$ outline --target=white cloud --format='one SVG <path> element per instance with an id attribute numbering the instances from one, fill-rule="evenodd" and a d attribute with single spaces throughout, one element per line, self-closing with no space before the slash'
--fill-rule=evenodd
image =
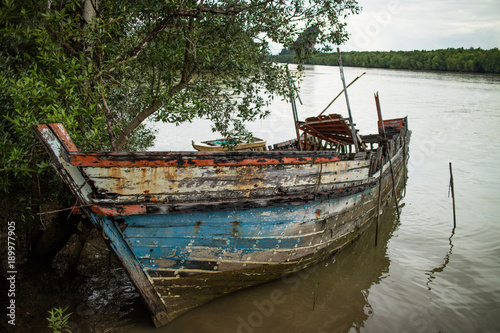
<path id="1" fill-rule="evenodd" d="M 500 46 L 500 0 L 478 0 L 474 1 L 456 0 L 424 0 L 420 1 L 408 0 L 359 0 L 359 4 L 363 7 L 363 12 L 359 15 L 348 18 L 348 30 L 351 34 L 351 39 L 343 48 L 347 50 L 399 50 L 430 49 L 454 47 L 481 47 L 487 49 Z"/>

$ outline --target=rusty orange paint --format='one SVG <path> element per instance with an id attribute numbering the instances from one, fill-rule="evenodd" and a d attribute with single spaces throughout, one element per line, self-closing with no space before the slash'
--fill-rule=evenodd
<path id="1" fill-rule="evenodd" d="M 184 161 L 181 166 L 235 166 L 258 165 L 280 165 L 297 164 L 320 163 L 325 163 L 338 161 L 341 159 L 337 156 L 329 157 L 302 157 L 290 158 L 284 157 L 280 159 L 276 158 L 263 158 L 261 157 L 249 158 L 238 161 L 217 161 L 213 158 L 208 158 L 200 156 L 200 157 L 193 158 L 188 161 Z M 99 154 L 91 153 L 77 153 L 70 156 L 71 162 L 74 166 L 87 167 L 150 167 L 173 166 L 179 166 L 178 159 L 166 160 L 159 159 L 155 160 L 115 160 L 103 158 Z"/>
<path id="2" fill-rule="evenodd" d="M 63 124 L 59 123 L 53 123 L 49 125 L 49 126 L 62 142 L 65 146 L 69 152 L 77 152 L 78 150 L 76 146 L 74 144 L 65 128 L 64 128 Z"/>
<path id="3" fill-rule="evenodd" d="M 87 167 L 91 166 L 108 167 L 145 167 L 168 166 L 177 166 L 177 160 L 111 160 L 103 159 L 91 153 L 77 153 L 70 156 L 71 163 L 75 166 Z"/>
<path id="4" fill-rule="evenodd" d="M 34 125 L 34 129 L 35 128 L 39 131 L 37 132 L 41 132 L 44 130 L 42 129 L 47 129 L 48 127 L 47 125 L 43 124 L 37 124 L 39 125 Z"/>
<path id="5" fill-rule="evenodd" d="M 125 206 L 117 206 L 110 208 L 98 206 L 91 206 L 91 210 L 95 213 L 104 216 L 124 216 L 131 215 L 146 214 L 146 207 L 143 205 L 127 205 Z"/>
<path id="6" fill-rule="evenodd" d="M 399 130 L 403 127 L 404 123 L 404 119 L 388 119 L 390 120 L 385 120 L 383 121 L 384 127 L 391 127 L 395 129 Z"/>
<path id="7" fill-rule="evenodd" d="M 71 212 L 71 214 L 81 214 L 83 213 L 80 207 L 74 206 L 73 205 Z"/>

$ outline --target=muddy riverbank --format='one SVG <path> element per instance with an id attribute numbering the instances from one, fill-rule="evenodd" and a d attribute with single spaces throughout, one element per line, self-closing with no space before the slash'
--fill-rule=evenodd
<path id="1" fill-rule="evenodd" d="M 69 324 L 72 333 L 86 332 L 95 333 L 105 332 L 109 333 L 122 332 L 133 324 L 134 310 L 140 317 L 145 315 L 141 312 L 146 311 L 138 294 L 117 260 L 110 252 L 99 233 L 94 228 L 86 244 L 80 260 L 77 274 L 72 276 L 67 275 L 68 259 L 77 239 L 74 235 L 68 244 L 56 257 L 50 269 L 40 270 L 35 270 L 30 267 L 20 266 L 16 278 L 16 290 L 15 294 L 16 310 L 15 326 L 8 324 L 8 316 L 2 316 L 1 329 L 6 332 L 50 332 L 47 319 L 49 310 L 59 307 L 68 307 L 67 313 L 71 313 Z"/>

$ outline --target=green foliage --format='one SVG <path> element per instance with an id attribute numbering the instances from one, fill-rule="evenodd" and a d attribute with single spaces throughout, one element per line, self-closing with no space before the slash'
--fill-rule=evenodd
<path id="1" fill-rule="evenodd" d="M 360 11 L 354 0 L 316 1 L 291 0 L 285 1 L 249 0 L 237 1 L 188 0 L 156 1 L 97 1 L 71 0 L 59 2 L 36 0 L 0 0 L 0 41 L 0 127 L 0 184 L 5 192 L 21 187 L 32 193 L 34 180 L 50 175 L 46 155 L 29 128 L 37 123 L 62 122 L 78 147 L 83 150 L 129 150 L 144 149 L 151 145 L 155 135 L 141 123 L 147 118 L 178 124 L 198 118 L 212 119 L 213 129 L 235 143 L 249 136 L 244 123 L 268 115 L 267 104 L 276 96 L 287 98 L 296 91 L 289 85 L 285 67 L 274 63 L 269 46 L 270 41 L 280 43 L 302 54 L 299 61 L 310 55 L 311 43 L 318 47 L 342 43 L 347 37 L 342 17 Z M 300 37 L 307 36 L 309 31 L 313 36 L 304 43 L 293 44 Z"/>
<path id="2" fill-rule="evenodd" d="M 36 174 L 41 175 L 46 173 L 48 164 L 40 156 L 43 152 L 31 130 L 31 126 L 40 123 L 63 122 L 77 142 L 86 148 L 102 141 L 102 117 L 97 110 L 96 97 L 89 84 L 93 78 L 92 66 L 89 66 L 88 55 L 84 53 L 69 55 L 64 46 L 80 29 L 78 17 L 70 14 L 69 10 L 75 7 L 76 2 L 69 2 L 65 9 L 40 12 L 41 3 L 20 1 L 16 2 L 5 1 L 0 10 L 0 16 L 3 20 L 0 29 L 2 40 L 0 67 L 0 106 L 1 114 L 0 149 L 3 153 L 0 159 L 0 182 L 3 191 L 10 192 L 12 186 L 26 186 Z M 54 38 L 57 29 L 58 38 Z"/>
<path id="3" fill-rule="evenodd" d="M 488 50 L 476 49 L 455 49 L 449 48 L 449 49 L 426 51 L 399 51 L 381 52 L 377 51 L 371 52 L 346 52 L 342 54 L 343 66 L 384 68 L 416 70 L 429 70 L 484 73 L 500 73 L 500 51 L 496 48 Z M 308 64 L 338 66 L 338 58 L 336 53 L 322 53 L 313 55 L 306 63 Z M 274 59 L 282 63 L 294 63 L 294 58 L 290 54 L 280 55 Z"/>
<path id="4" fill-rule="evenodd" d="M 70 327 L 68 322 L 70 317 L 72 313 L 65 314 L 68 308 L 68 307 L 63 308 L 58 307 L 48 311 L 51 316 L 46 318 L 49 323 L 48 328 L 52 329 L 52 333 L 62 333 L 66 332 L 71 333 Z"/>

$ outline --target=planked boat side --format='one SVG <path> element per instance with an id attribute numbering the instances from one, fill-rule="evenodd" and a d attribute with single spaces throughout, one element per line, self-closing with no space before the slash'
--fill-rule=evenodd
<path id="1" fill-rule="evenodd" d="M 33 128 L 51 156 L 55 168 L 80 201 L 84 211 L 102 231 L 150 310 L 156 325 L 161 326 L 188 310 L 228 293 L 293 273 L 326 258 L 354 240 L 365 230 L 392 196 L 392 187 L 405 182 L 410 134 L 406 118 L 383 121 L 390 138 L 382 145 L 379 136 L 365 136 L 365 143 L 378 146 L 357 154 L 330 150 L 298 151 L 293 150 L 233 152 L 146 152 L 140 153 L 84 152 L 78 151 L 61 124 L 38 125 Z"/>

